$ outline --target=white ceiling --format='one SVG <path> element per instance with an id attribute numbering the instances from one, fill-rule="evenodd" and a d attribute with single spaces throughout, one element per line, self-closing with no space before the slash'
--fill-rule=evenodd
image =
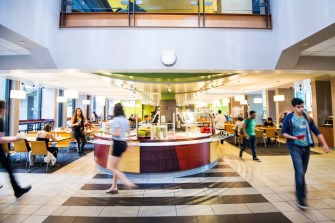
<path id="1" fill-rule="evenodd" d="M 143 90 L 144 98 L 151 98 L 157 103 L 160 97 L 160 93 L 167 91 L 167 84 L 156 84 L 125 82 L 123 81 L 95 75 L 89 72 L 84 72 L 69 70 L 58 70 L 53 72 L 41 71 L 13 71 L 0 73 L 0 77 L 6 77 L 6 78 L 20 81 L 26 84 L 33 84 L 41 86 L 54 88 L 78 90 L 81 94 L 86 95 L 105 96 L 111 99 L 133 100 L 139 98 L 139 95 L 136 96 L 131 90 L 124 89 L 121 85 L 129 89 L 135 89 L 140 92 Z M 294 82 L 320 76 L 324 74 L 319 71 L 248 71 L 248 73 L 244 73 L 228 81 L 217 80 L 213 83 L 218 84 L 223 83 L 223 86 L 212 88 L 200 94 L 195 95 L 192 93 L 187 95 L 188 100 L 193 100 L 204 101 L 220 99 L 238 94 L 258 94 L 265 89 L 273 89 L 277 87 L 292 87 Z M 172 92 L 182 89 L 187 90 L 197 90 L 202 83 L 187 83 L 171 85 Z M 185 94 L 179 94 L 177 98 L 185 98 Z M 335 75 L 335 72 L 328 72 L 332 75 Z"/>
<path id="2" fill-rule="evenodd" d="M 29 51 L 23 47 L 12 43 L 2 38 L 0 38 L 0 56 L 18 55 L 29 55 Z"/>
<path id="3" fill-rule="evenodd" d="M 335 37 L 332 38 L 327 40 L 309 48 L 303 51 L 301 55 L 306 56 L 335 56 Z"/>

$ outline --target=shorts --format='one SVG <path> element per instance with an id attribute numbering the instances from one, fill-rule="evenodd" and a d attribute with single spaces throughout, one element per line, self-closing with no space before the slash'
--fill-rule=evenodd
<path id="1" fill-rule="evenodd" d="M 124 152 L 126 151 L 127 147 L 127 143 L 128 142 L 124 141 L 113 140 L 113 147 L 112 156 L 117 157 L 121 157 Z"/>

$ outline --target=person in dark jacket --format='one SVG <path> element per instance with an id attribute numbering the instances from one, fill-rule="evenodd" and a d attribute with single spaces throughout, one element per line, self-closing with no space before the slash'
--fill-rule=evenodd
<path id="1" fill-rule="evenodd" d="M 304 101 L 299 98 L 293 98 L 291 102 L 293 108 L 293 112 L 287 115 L 284 120 L 283 124 L 282 131 L 283 136 L 287 139 L 287 145 L 290 150 L 292 160 L 295 171 L 296 193 L 297 201 L 297 205 L 302 209 L 308 208 L 306 202 L 306 195 L 307 193 L 306 188 L 305 175 L 308 166 L 310 154 L 310 147 L 314 146 L 312 135 L 314 133 L 323 146 L 324 152 L 328 154 L 329 148 L 323 136 L 318 129 L 315 124 L 312 118 L 311 118 L 304 113 Z"/>

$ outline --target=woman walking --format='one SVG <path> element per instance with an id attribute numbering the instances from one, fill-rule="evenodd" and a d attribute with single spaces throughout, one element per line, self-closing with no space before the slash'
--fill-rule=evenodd
<path id="1" fill-rule="evenodd" d="M 114 108 L 114 116 L 113 121 L 111 127 L 111 131 L 113 142 L 113 148 L 111 160 L 111 171 L 113 175 L 113 183 L 110 189 L 106 190 L 106 193 L 114 194 L 118 194 L 118 188 L 117 184 L 118 178 L 130 189 L 136 188 L 137 186 L 131 182 L 129 180 L 122 172 L 118 170 L 118 166 L 120 162 L 122 154 L 126 151 L 127 147 L 126 137 L 125 136 L 126 132 L 129 132 L 130 124 L 128 120 L 125 116 L 123 108 L 121 104 L 117 103 Z"/>
<path id="2" fill-rule="evenodd" d="M 82 110 L 79 108 L 77 108 L 74 113 L 71 119 L 71 125 L 73 136 L 76 139 L 78 147 L 78 152 L 79 156 L 85 155 L 83 153 L 83 149 L 85 145 L 86 141 L 86 139 L 84 131 L 84 127 L 85 119 Z"/>

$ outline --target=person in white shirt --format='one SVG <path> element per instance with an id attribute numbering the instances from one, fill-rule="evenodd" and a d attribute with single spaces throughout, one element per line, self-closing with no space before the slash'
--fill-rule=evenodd
<path id="1" fill-rule="evenodd" d="M 222 113 L 221 110 L 218 110 L 218 113 L 215 118 L 215 128 L 221 131 L 225 130 L 225 126 L 226 118 L 225 116 L 220 113 Z M 223 144 L 223 140 L 221 140 L 221 144 Z"/>
<path id="2" fill-rule="evenodd" d="M 218 110 L 218 113 L 215 118 L 216 128 L 216 129 L 220 130 L 224 130 L 225 128 L 225 124 L 226 120 L 225 116 L 220 113 L 222 113 L 221 110 Z"/>
<path id="3" fill-rule="evenodd" d="M 42 141 L 46 139 L 50 139 L 54 142 L 57 142 L 57 140 L 53 134 L 51 132 L 51 126 L 50 124 L 46 124 L 43 129 L 42 131 L 37 132 L 36 138 L 38 139 L 36 140 L 40 140 Z M 58 150 L 59 149 L 55 147 L 51 147 L 47 146 L 47 150 L 54 155 L 55 158 L 57 158 Z"/>
<path id="4" fill-rule="evenodd" d="M 239 117 L 235 124 L 235 129 L 234 127 L 235 133 L 235 138 L 234 142 L 235 140 L 235 145 L 237 144 L 237 140 L 241 131 L 241 128 L 242 130 L 244 124 L 243 120 L 245 120 L 241 117 Z"/>

